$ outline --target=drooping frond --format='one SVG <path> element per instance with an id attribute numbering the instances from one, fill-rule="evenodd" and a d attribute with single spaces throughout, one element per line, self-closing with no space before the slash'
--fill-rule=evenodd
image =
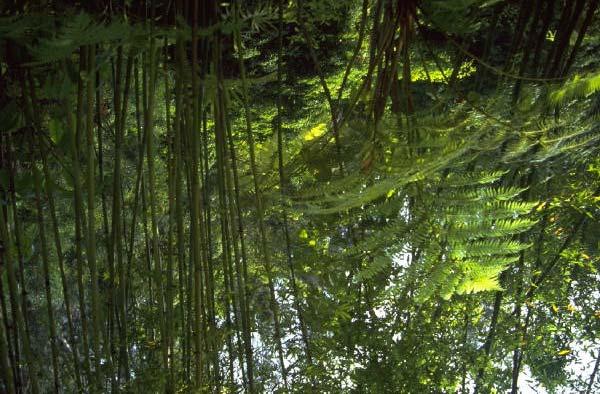
<path id="1" fill-rule="evenodd" d="M 600 91 L 600 73 L 597 72 L 583 77 L 577 75 L 568 81 L 561 87 L 551 92 L 549 96 L 549 99 L 551 103 L 556 105 L 565 103 L 570 100 L 578 98 L 584 98 Z"/>

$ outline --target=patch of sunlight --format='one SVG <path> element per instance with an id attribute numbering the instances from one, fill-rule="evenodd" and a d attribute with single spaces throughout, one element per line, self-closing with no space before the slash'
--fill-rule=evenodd
<path id="1" fill-rule="evenodd" d="M 306 141 L 310 141 L 315 139 L 321 136 L 325 133 L 326 129 L 326 124 L 324 123 L 320 123 L 312 128 L 304 135 L 303 139 Z"/>
<path id="2" fill-rule="evenodd" d="M 503 290 L 498 281 L 497 276 L 490 276 L 483 274 L 485 275 L 477 275 L 471 278 L 464 283 L 459 287 L 459 293 L 475 293 L 485 291 L 496 291 Z"/>
<path id="3" fill-rule="evenodd" d="M 411 71 L 411 79 L 413 82 L 418 81 L 427 81 L 444 83 L 446 80 L 452 73 L 452 68 L 448 67 L 441 70 L 434 66 L 432 67 L 415 66 Z M 461 79 L 469 76 L 476 72 L 476 68 L 472 60 L 464 63 L 461 67 L 458 73 L 458 78 Z"/>

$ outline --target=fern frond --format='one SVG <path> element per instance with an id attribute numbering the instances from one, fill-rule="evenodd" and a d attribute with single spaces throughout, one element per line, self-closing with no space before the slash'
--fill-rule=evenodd
<path id="1" fill-rule="evenodd" d="M 532 220 L 524 218 L 519 218 L 512 220 L 508 219 L 498 220 L 487 220 L 459 223 L 449 229 L 447 235 L 449 239 L 454 239 L 462 241 L 479 239 L 485 237 L 493 238 L 494 237 L 503 237 L 515 235 L 529 230 L 536 222 Z"/>
<path id="2" fill-rule="evenodd" d="M 81 13 L 70 18 L 67 18 L 63 26 L 58 28 L 57 32 L 54 36 L 40 40 L 39 44 L 30 47 L 30 52 L 37 61 L 37 63 L 46 63 L 56 61 L 70 56 L 78 48 L 82 46 L 91 45 L 115 41 L 126 41 L 132 32 L 132 28 L 124 22 L 119 20 L 115 20 L 108 24 L 95 22 L 89 14 Z"/>
<path id="3" fill-rule="evenodd" d="M 482 241 L 478 241 L 466 244 L 459 243 L 452 246 L 451 251 L 452 258 L 462 258 L 466 257 L 469 258 L 502 254 L 506 254 L 517 253 L 522 250 L 527 248 L 530 245 L 523 244 L 520 242 L 514 240 L 488 239 Z"/>
<path id="4" fill-rule="evenodd" d="M 456 173 L 449 175 L 446 179 L 445 184 L 449 187 L 457 187 L 477 185 L 490 184 L 498 181 L 501 177 L 507 173 L 507 171 L 485 171 L 487 172 L 469 173 L 466 174 L 462 173 Z"/>
<path id="5" fill-rule="evenodd" d="M 465 294 L 476 293 L 486 291 L 499 291 L 503 290 L 498 280 L 498 272 L 494 275 L 485 275 L 481 274 L 475 275 L 470 275 L 466 276 L 456 288 L 456 294 Z"/>
<path id="6" fill-rule="evenodd" d="M 387 256 L 381 255 L 376 257 L 370 262 L 362 269 L 356 274 L 355 279 L 358 282 L 363 282 L 369 280 L 373 278 L 380 273 L 387 269 L 391 267 L 391 259 Z"/>
<path id="7" fill-rule="evenodd" d="M 584 77 L 576 76 L 567 82 L 560 88 L 550 93 L 549 98 L 550 102 L 555 105 L 562 104 L 567 101 L 579 98 L 585 98 L 599 91 L 600 91 L 600 72 Z"/>
<path id="8" fill-rule="evenodd" d="M 488 202 L 482 206 L 469 204 L 455 204 L 445 207 L 444 213 L 449 218 L 455 221 L 467 221 L 477 215 L 485 218 L 492 217 L 498 219 L 505 219 L 514 218 L 518 216 L 524 215 L 532 211 L 537 204 L 537 202 L 529 202 L 509 200 L 505 200 L 503 201 Z"/>

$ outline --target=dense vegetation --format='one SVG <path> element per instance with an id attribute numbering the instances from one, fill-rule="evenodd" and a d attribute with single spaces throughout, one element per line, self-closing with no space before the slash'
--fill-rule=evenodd
<path id="1" fill-rule="evenodd" d="M 512 392 L 598 392 L 600 353 L 600 34 L 599 0 L 366 0 L 130 1 L 6 0 L 0 6 L 0 391 L 8 393 L 83 392 L 475 393 Z"/>

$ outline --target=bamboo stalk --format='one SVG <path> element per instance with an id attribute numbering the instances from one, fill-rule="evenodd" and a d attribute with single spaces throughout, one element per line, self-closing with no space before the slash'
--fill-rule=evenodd
<path id="1" fill-rule="evenodd" d="M 38 227 L 38 233 L 40 240 L 43 268 L 44 282 L 49 330 L 53 376 L 54 382 L 54 393 L 60 393 L 60 384 L 58 356 L 56 329 L 53 307 L 50 277 L 50 272 L 49 255 L 46 234 L 44 217 L 42 205 L 42 195 L 41 188 L 42 178 L 35 162 L 32 169 L 34 174 L 35 195 Z"/>
<path id="2" fill-rule="evenodd" d="M 167 368 L 168 364 L 168 349 L 165 334 L 164 297 L 162 281 L 163 272 L 162 271 L 159 241 L 155 180 L 154 151 L 154 117 L 155 101 L 157 78 L 157 69 L 156 46 L 155 39 L 151 36 L 150 43 L 149 53 L 147 57 L 147 62 L 144 66 L 147 70 L 147 104 L 144 110 L 144 124 L 147 135 L 146 140 L 147 169 L 148 173 L 148 193 L 150 213 L 150 220 L 151 224 L 150 228 L 152 247 L 152 255 L 153 270 L 156 282 L 159 321 L 161 344 L 162 361 L 163 367 Z"/>
<path id="3" fill-rule="evenodd" d="M 85 49 L 85 54 L 87 58 L 86 66 L 86 123 L 85 127 L 86 133 L 86 144 L 87 174 L 86 178 L 87 200 L 87 215 L 86 252 L 91 281 L 91 295 L 92 311 L 91 315 L 92 327 L 92 346 L 94 357 L 94 378 L 93 391 L 101 391 L 103 386 L 102 381 L 102 374 L 100 365 L 101 353 L 101 338 L 102 334 L 101 325 L 102 324 L 100 304 L 100 297 L 98 271 L 96 259 L 95 206 L 95 163 L 94 140 L 94 97 L 95 85 L 94 81 L 95 59 L 95 46 L 90 46 Z"/>
<path id="4" fill-rule="evenodd" d="M 284 355 L 281 330 L 279 318 L 279 307 L 277 302 L 273 279 L 273 271 L 271 263 L 264 219 L 264 211 L 262 199 L 262 194 L 259 183 L 256 161 L 254 138 L 252 129 L 252 125 L 248 100 L 248 91 L 245 68 L 243 60 L 243 56 L 239 54 L 239 61 L 242 86 L 242 95 L 246 126 L 246 139 L 248 147 L 253 184 L 255 209 L 258 217 L 258 225 L 260 237 L 260 252 L 264 262 L 264 267 L 266 272 L 270 297 L 269 302 L 270 308 L 273 315 L 275 336 L 275 340 L 279 362 L 279 366 L 283 380 L 284 388 L 288 389 L 287 372 L 284 362 Z M 234 38 L 239 51 L 242 47 L 239 30 L 234 30 Z M 237 20 L 239 9 L 238 3 L 234 14 Z"/>
<path id="5" fill-rule="evenodd" d="M 19 384 L 16 374 L 18 371 L 15 365 L 15 357 L 14 350 L 12 347 L 10 337 L 10 328 L 8 318 L 8 313 L 6 301 L 4 295 L 3 279 L 2 278 L 4 270 L 0 270 L 0 324 L 3 324 L 0 328 L 0 357 L 3 357 L 0 361 L 0 367 L 2 367 L 2 373 L 3 383 L 9 393 L 14 393 Z M 3 264 L 2 253 L 0 253 L 0 264 Z"/>
<path id="6" fill-rule="evenodd" d="M 21 338 L 25 355 L 25 359 L 28 367 L 30 387 L 31 392 L 35 394 L 39 393 L 39 386 L 37 378 L 37 366 L 34 360 L 29 338 L 25 331 L 25 321 L 23 313 L 17 300 L 17 282 L 13 259 L 13 249 L 11 237 L 10 237 L 5 213 L 3 208 L 0 208 L 0 235 L 4 249 L 3 254 L 3 265 L 7 272 L 7 280 L 9 288 L 9 295 L 16 320 L 13 322 L 16 326 Z"/>
<path id="7" fill-rule="evenodd" d="M 173 333 L 174 327 L 173 304 L 173 239 L 175 223 L 175 206 L 174 184 L 175 178 L 174 173 L 175 169 L 174 162 L 173 129 L 170 118 L 171 104 L 171 100 L 169 84 L 168 63 L 168 42 L 166 38 L 164 40 L 164 60 L 163 65 L 164 69 L 165 103 L 166 133 L 168 140 L 168 155 L 167 159 L 168 175 L 168 205 L 169 219 L 167 249 L 167 256 L 165 302 L 166 329 L 165 338 L 168 356 L 168 367 L 166 392 L 171 393 L 175 391 L 175 383 L 173 345 Z"/>
<path id="8" fill-rule="evenodd" d="M 15 394 L 15 388 L 13 378 L 13 368 L 10 363 L 8 348 L 8 341 L 6 340 L 5 323 L 5 310 L 0 310 L 0 372 L 2 375 L 2 380 L 3 384 L 6 389 L 8 394 Z M 0 283 L 2 280 L 2 274 L 4 270 L 0 270 Z M 3 209 L 0 208 L 0 215 L 3 215 Z M 4 218 L 0 216 L 0 220 L 4 220 Z M 3 262 L 3 258 L 0 262 Z"/>
<path id="9" fill-rule="evenodd" d="M 78 78 L 77 99 L 76 103 L 77 115 L 74 121 L 70 111 L 66 111 L 67 121 L 67 126 L 70 132 L 71 140 L 71 157 L 72 163 L 75 215 L 75 249 L 78 295 L 79 309 L 81 318 L 82 338 L 82 353 L 84 356 L 84 369 L 88 382 L 88 386 L 92 385 L 93 378 L 91 372 L 91 366 L 89 354 L 89 333 L 85 299 L 85 293 L 83 267 L 83 239 L 85 232 L 85 227 L 83 223 L 84 210 L 83 205 L 83 188 L 81 181 L 80 157 L 79 152 L 80 140 L 83 133 L 83 124 L 84 112 L 83 108 L 84 92 L 83 78 Z M 82 47 L 80 57 L 79 71 L 81 76 L 85 69 L 86 60 L 85 51 Z M 66 63 L 64 67 L 66 69 Z"/>

